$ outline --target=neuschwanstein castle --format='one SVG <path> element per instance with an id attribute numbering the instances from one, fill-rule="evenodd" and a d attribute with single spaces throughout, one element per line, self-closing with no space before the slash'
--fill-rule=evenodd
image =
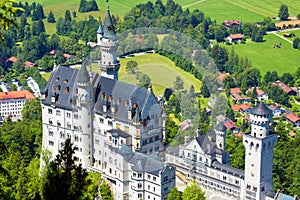
<path id="1" fill-rule="evenodd" d="M 99 26 L 97 33 L 97 42 L 101 50 L 101 60 L 99 64 L 101 75 L 88 71 L 84 62 L 80 70 L 61 66 L 54 69 L 48 82 L 45 94 L 42 100 L 43 134 L 43 150 L 49 149 L 53 158 L 63 146 L 65 139 L 69 138 L 77 149 L 75 153 L 77 160 L 84 168 L 101 173 L 103 178 L 111 181 L 115 200 L 126 199 L 149 199 L 153 200 L 166 199 L 170 189 L 175 186 L 176 170 L 191 180 L 196 180 L 204 188 L 223 193 L 232 199 L 248 199 L 252 200 L 292 198 L 282 194 L 273 192 L 272 176 L 273 150 L 277 140 L 277 134 L 269 131 L 269 125 L 273 114 L 264 104 L 260 103 L 251 111 L 251 132 L 244 135 L 243 141 L 246 149 L 246 156 L 245 171 L 239 170 L 229 166 L 229 155 L 225 151 L 226 142 L 225 138 L 226 132 L 224 127 L 221 123 L 210 133 L 206 135 L 200 135 L 189 142 L 180 146 L 167 148 L 165 156 L 165 163 L 150 156 L 164 149 L 162 132 L 164 123 L 162 119 L 163 109 L 156 99 L 151 89 L 143 88 L 117 81 L 120 65 L 117 59 L 118 42 L 115 32 L 110 13 L 108 9 L 103 26 Z"/>

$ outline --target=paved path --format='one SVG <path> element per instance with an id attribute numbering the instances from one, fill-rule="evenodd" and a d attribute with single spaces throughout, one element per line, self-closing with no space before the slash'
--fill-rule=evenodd
<path id="1" fill-rule="evenodd" d="M 293 44 L 293 42 L 283 36 L 278 34 L 279 33 L 273 32 L 270 33 L 273 34 L 283 39 L 292 44 Z"/>
<path id="2" fill-rule="evenodd" d="M 199 0 L 201 1 L 194 2 L 194 3 L 183 6 L 182 7 L 182 8 L 186 8 L 200 3 L 205 1 L 207 0 Z"/>

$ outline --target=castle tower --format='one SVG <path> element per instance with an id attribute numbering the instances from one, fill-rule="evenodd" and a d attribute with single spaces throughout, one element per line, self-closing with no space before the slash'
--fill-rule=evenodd
<path id="1" fill-rule="evenodd" d="M 216 144 L 218 148 L 224 151 L 225 151 L 226 147 L 226 129 L 224 125 L 222 124 L 224 123 L 218 123 L 215 129 L 216 137 Z"/>
<path id="2" fill-rule="evenodd" d="M 83 61 L 82 66 L 78 73 L 77 81 L 77 85 L 78 89 L 77 98 L 78 118 L 74 120 L 74 124 L 78 125 L 79 138 L 82 138 L 77 142 L 79 142 L 80 150 L 76 156 L 78 156 L 80 163 L 82 163 L 83 168 L 87 168 L 88 166 L 92 165 L 93 161 L 92 151 L 93 149 L 93 137 L 92 133 L 93 127 L 92 119 L 93 113 L 92 114 L 93 106 L 93 88 L 91 84 L 89 74 Z"/>
<path id="3" fill-rule="evenodd" d="M 108 8 L 103 26 L 100 23 L 100 25 L 97 32 L 97 40 L 99 47 L 100 45 L 101 57 L 100 68 L 101 72 L 101 76 L 102 76 L 117 80 L 118 78 L 118 71 L 120 67 L 120 63 L 117 59 L 117 55 L 118 41 L 115 33 L 115 29 L 112 20 L 110 13 L 109 6 Z"/>
<path id="4" fill-rule="evenodd" d="M 273 165 L 274 148 L 277 142 L 277 134 L 269 131 L 270 127 L 270 123 L 272 118 L 272 112 L 266 105 L 260 102 L 250 111 L 251 132 L 243 135 L 243 143 L 245 147 L 245 178 L 243 195 L 242 199 L 248 199 L 259 200 L 264 199 L 267 192 L 272 191 L 273 187 L 272 171 Z"/>

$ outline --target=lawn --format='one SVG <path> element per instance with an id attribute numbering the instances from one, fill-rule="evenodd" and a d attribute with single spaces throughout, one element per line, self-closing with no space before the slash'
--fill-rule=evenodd
<path id="1" fill-rule="evenodd" d="M 139 71 L 150 76 L 152 85 L 153 85 L 153 89 L 155 94 L 163 94 L 165 88 L 169 87 L 173 87 L 176 76 L 179 76 L 184 82 L 184 86 L 187 91 L 192 84 L 196 91 L 200 91 L 201 82 L 192 75 L 186 72 L 175 66 L 173 62 L 167 58 L 164 57 L 157 54 L 148 54 L 146 55 L 138 56 L 131 58 L 120 59 L 121 65 L 119 76 L 119 80 L 125 82 L 132 84 L 137 84 L 136 76 L 125 72 L 126 63 L 130 60 L 135 60 L 138 64 Z"/>
<path id="2" fill-rule="evenodd" d="M 273 70 L 277 71 L 280 76 L 285 72 L 295 73 L 299 66 L 300 51 L 292 48 L 293 45 L 277 36 L 271 34 L 264 36 L 265 42 L 259 43 L 252 42 L 249 40 L 247 40 L 247 44 L 240 44 L 234 45 L 234 49 L 236 53 L 240 56 L 247 56 L 252 63 L 253 67 L 258 68 L 264 75 L 268 71 L 273 71 Z M 281 42 L 282 48 L 272 48 L 276 44 L 280 44 Z M 225 46 L 229 51 L 233 47 L 225 45 Z"/>

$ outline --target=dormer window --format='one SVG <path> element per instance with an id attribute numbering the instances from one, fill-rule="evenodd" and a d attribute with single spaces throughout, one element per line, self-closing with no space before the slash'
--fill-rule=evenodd
<path id="1" fill-rule="evenodd" d="M 58 76 L 56 79 L 56 82 L 60 81 L 59 80 Z"/>
<path id="2" fill-rule="evenodd" d="M 110 31 L 112 30 L 112 27 L 110 26 L 107 27 L 109 32 Z"/>

